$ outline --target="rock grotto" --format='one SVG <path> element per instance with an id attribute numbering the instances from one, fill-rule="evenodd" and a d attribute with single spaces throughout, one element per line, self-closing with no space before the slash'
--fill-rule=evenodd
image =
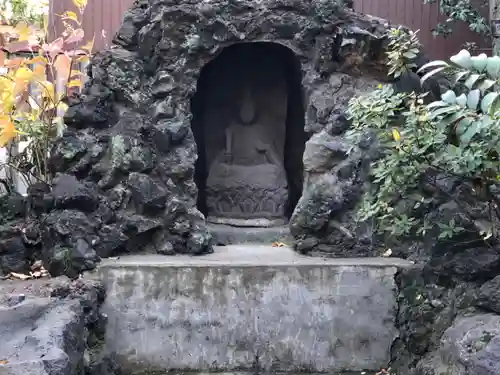
<path id="1" fill-rule="evenodd" d="M 313 256 L 346 257 L 378 256 L 388 246 L 369 229 L 354 222 L 355 206 L 368 183 L 367 170 L 376 152 L 376 142 L 369 134 L 357 145 L 350 145 L 343 136 L 349 125 L 344 113 L 349 99 L 387 80 L 385 63 L 386 21 L 354 12 L 341 3 L 319 0 L 211 0 L 137 0 L 128 11 L 110 49 L 95 54 L 88 70 L 89 80 L 81 95 L 70 99 L 65 135 L 53 146 L 49 167 L 56 177 L 51 185 L 30 185 L 27 198 L 13 193 L 0 198 L 0 275 L 28 271 L 33 261 L 40 259 L 53 276 L 65 275 L 73 278 L 96 267 L 100 259 L 131 253 L 185 254 L 202 256 L 213 252 L 213 246 L 252 237 L 270 241 L 286 238 L 297 252 Z M 394 368 L 408 370 L 412 374 L 500 374 L 499 286 L 500 256 L 498 248 L 475 242 L 473 247 L 459 248 L 448 243 L 415 240 L 393 245 L 393 256 L 413 260 L 416 266 L 397 272 L 398 306 L 396 322 L 400 334 L 391 351 Z M 65 294 L 55 293 L 69 307 L 74 294 L 87 296 L 62 312 L 76 321 L 78 329 L 102 334 L 102 327 L 96 311 L 103 298 L 98 286 L 67 285 Z M 83 348 L 95 346 L 95 342 L 69 341 L 77 366 L 45 368 L 47 374 L 79 374 L 84 367 Z M 113 373 L 102 363 L 91 369 L 86 362 L 87 373 L 100 374 Z M 10 296 L 7 305 L 16 305 Z"/>
<path id="2" fill-rule="evenodd" d="M 370 17 L 359 15 L 332 2 L 271 1 L 267 3 L 188 2 L 176 5 L 163 1 L 154 2 L 138 1 L 127 14 L 111 48 L 96 54 L 88 71 L 90 78 L 81 96 L 73 98 L 65 118 L 67 130 L 52 152 L 50 167 L 56 176 L 52 188 L 39 184 L 30 187 L 27 202 L 17 196 L 5 203 L 12 207 L 5 220 L 24 218 L 25 203 L 29 218 L 21 238 L 11 233 L 11 249 L 1 261 L 3 272 L 17 271 L 26 266 L 19 257 L 25 247 L 39 247 L 47 267 L 53 275 L 75 273 L 92 268 L 100 257 L 139 252 L 202 254 L 211 252 L 218 229 L 233 226 L 279 232 L 290 221 L 291 233 L 298 241 L 297 249 L 305 253 L 335 244 L 341 253 L 354 246 L 353 241 L 322 233 L 330 211 L 343 216 L 359 192 L 358 178 L 363 152 L 346 159 L 345 152 L 348 146 L 341 136 L 348 125 L 342 114 L 349 98 L 374 86 L 384 77 L 384 22 Z M 332 203 L 318 207 L 311 186 L 332 185 L 334 190 L 320 193 L 334 196 Z M 8 223 L 5 234 L 16 230 Z M 308 215 L 314 215 L 316 223 L 309 223 Z"/>

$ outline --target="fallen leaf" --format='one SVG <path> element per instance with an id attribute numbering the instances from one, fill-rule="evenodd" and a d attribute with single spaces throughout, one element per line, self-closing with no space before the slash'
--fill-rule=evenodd
<path id="1" fill-rule="evenodd" d="M 392 254 L 392 249 L 388 249 L 381 255 L 385 257 L 390 257 Z"/>
<path id="2" fill-rule="evenodd" d="M 287 245 L 281 242 L 273 242 L 272 245 L 274 247 L 284 247 Z"/>
<path id="3" fill-rule="evenodd" d="M 27 275 L 11 272 L 10 275 L 13 278 L 21 280 L 27 280 L 31 278 L 29 275 Z"/>
<path id="4" fill-rule="evenodd" d="M 36 271 L 34 270 L 39 270 L 43 268 L 41 259 L 36 261 L 31 265 L 31 270 Z"/>

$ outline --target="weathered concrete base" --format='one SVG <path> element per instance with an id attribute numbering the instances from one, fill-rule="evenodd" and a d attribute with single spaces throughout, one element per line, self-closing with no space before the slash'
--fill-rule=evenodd
<path id="1" fill-rule="evenodd" d="M 207 226 L 213 237 L 214 244 L 221 245 L 252 243 L 264 244 L 269 245 L 275 242 L 291 243 L 292 239 L 289 228 L 288 226 L 266 227 L 243 228 L 226 225 L 209 223 Z"/>
<path id="2" fill-rule="evenodd" d="M 104 261 L 98 271 L 107 289 L 107 298 L 102 309 L 108 316 L 106 349 L 120 359 L 122 367 L 165 369 L 193 371 L 239 371 L 250 370 L 308 372 L 353 372 L 367 370 L 378 370 L 387 365 L 390 358 L 390 347 L 397 335 L 395 324 L 397 304 L 394 277 L 398 267 L 407 267 L 409 263 L 396 259 L 326 259 L 302 257 L 287 248 L 254 245 L 218 247 L 214 254 L 201 257 L 188 257 L 134 256 Z"/>

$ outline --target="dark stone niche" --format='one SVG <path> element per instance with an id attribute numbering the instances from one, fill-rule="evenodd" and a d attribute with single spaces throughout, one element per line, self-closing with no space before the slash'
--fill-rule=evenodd
<path id="1" fill-rule="evenodd" d="M 360 156 L 346 157 L 347 146 L 341 136 L 346 125 L 338 120 L 352 96 L 374 87 L 385 74 L 384 61 L 385 21 L 359 14 L 332 1 L 275 0 L 259 1 L 137 0 L 126 15 L 110 49 L 96 53 L 87 71 L 90 78 L 81 95 L 71 98 L 65 119 L 66 133 L 53 147 L 49 168 L 58 176 L 51 186 L 33 186 L 27 204 L 27 212 L 6 220 L 5 238 L 21 257 L 0 254 L 2 272 L 19 271 L 40 254 L 51 273 L 76 275 L 83 270 L 93 268 L 100 258 L 133 252 L 182 253 L 197 255 L 211 252 L 213 243 L 207 220 L 245 226 L 268 226 L 289 223 L 298 250 L 305 253 L 343 244 L 345 235 L 330 224 L 332 214 L 347 217 L 353 200 L 359 194 Z M 28 215 L 22 234 L 14 224 L 23 215 Z"/>
<path id="2" fill-rule="evenodd" d="M 192 127 L 198 148 L 198 158 L 196 166 L 196 180 L 198 188 L 198 208 L 209 220 L 217 223 L 247 226 L 264 226 L 285 224 L 292 212 L 301 194 L 303 172 L 302 157 L 307 136 L 304 130 L 304 114 L 300 64 L 292 50 L 277 43 L 265 42 L 235 44 L 225 48 L 222 53 L 202 69 L 192 107 L 193 116 Z"/>

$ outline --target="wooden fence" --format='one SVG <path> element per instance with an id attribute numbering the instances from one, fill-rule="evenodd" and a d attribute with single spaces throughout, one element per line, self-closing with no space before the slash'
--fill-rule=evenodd
<path id="1" fill-rule="evenodd" d="M 420 30 L 419 38 L 424 46 L 429 57 L 433 59 L 441 59 L 446 58 L 458 52 L 465 41 L 475 42 L 480 46 L 480 50 L 489 53 L 491 49 L 491 41 L 481 38 L 470 30 L 467 24 L 463 23 L 457 24 L 452 35 L 447 38 L 433 36 L 432 29 L 445 18 L 439 14 L 439 7 L 437 3 L 424 5 L 423 0 L 353 0 L 354 8 L 357 11 L 386 19 L 394 25 L 403 25 L 415 30 Z M 89 0 L 86 12 L 83 16 L 83 26 L 88 40 L 95 36 L 95 50 L 100 50 L 109 46 L 113 37 L 120 27 L 125 12 L 133 4 L 133 0 Z M 72 0 L 51 0 L 50 11 L 52 16 L 62 13 L 67 10 L 75 10 Z M 59 35 L 62 31 L 62 26 L 56 16 L 50 19 L 50 31 L 55 35 Z M 487 18 L 488 8 L 482 10 Z"/>
<path id="2" fill-rule="evenodd" d="M 419 30 L 418 37 L 420 41 L 423 45 L 428 56 L 432 59 L 446 59 L 460 51 L 465 42 L 475 42 L 479 47 L 479 52 L 491 53 L 492 41 L 488 38 L 481 37 L 476 33 L 471 31 L 465 22 L 459 22 L 454 25 L 452 34 L 447 38 L 440 36 L 434 36 L 432 30 L 437 24 L 445 21 L 447 18 L 439 14 L 439 6 L 437 3 L 429 4 L 424 4 L 422 0 L 354 0 L 354 9 L 357 11 L 386 19 L 392 24 L 397 25 L 403 25 L 413 30 Z M 478 8 L 486 19 L 489 19 L 488 8 L 482 8 L 478 6 Z M 478 4 L 481 0 L 471 0 Z"/>

